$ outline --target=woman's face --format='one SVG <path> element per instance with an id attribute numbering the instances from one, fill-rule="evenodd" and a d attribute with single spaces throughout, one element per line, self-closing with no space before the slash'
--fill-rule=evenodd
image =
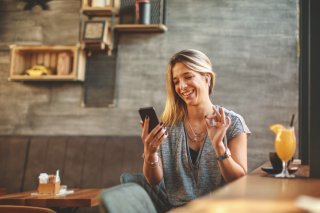
<path id="1" fill-rule="evenodd" d="M 208 76 L 202 75 L 198 72 L 196 72 L 190 69 L 182 63 L 178 63 L 176 64 L 175 64 L 172 70 L 173 80 L 174 87 L 176 92 L 184 102 L 188 105 L 197 105 L 199 104 L 203 101 L 209 96 L 208 91 Z"/>

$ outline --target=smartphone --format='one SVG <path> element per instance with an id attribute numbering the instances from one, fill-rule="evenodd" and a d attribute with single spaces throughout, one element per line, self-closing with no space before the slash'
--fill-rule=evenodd
<path id="1" fill-rule="evenodd" d="M 159 121 L 155 111 L 153 107 L 146 107 L 144 108 L 140 108 L 139 111 L 140 116 L 143 122 L 144 122 L 144 121 L 147 115 L 149 118 L 149 126 L 148 133 L 150 133 L 159 123 Z"/>

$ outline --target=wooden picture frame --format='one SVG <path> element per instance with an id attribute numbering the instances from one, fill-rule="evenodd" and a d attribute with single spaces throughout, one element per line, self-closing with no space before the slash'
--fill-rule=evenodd
<path id="1" fill-rule="evenodd" d="M 108 28 L 108 22 L 106 21 L 85 21 L 84 23 L 84 27 L 83 32 L 82 41 L 86 43 L 101 42 L 105 41 L 106 39 Z"/>

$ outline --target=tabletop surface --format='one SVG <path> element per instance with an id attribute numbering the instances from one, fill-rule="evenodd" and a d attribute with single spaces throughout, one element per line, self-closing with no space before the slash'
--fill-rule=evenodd
<path id="1" fill-rule="evenodd" d="M 54 195 L 33 195 L 30 193 L 35 193 L 36 191 L 23 192 L 19 193 L 8 194 L 0 196 L 0 205 L 25 205 L 29 206 L 48 207 L 92 207 L 98 205 L 98 197 L 102 189 L 97 189 L 91 188 L 93 189 L 73 189 L 75 193 L 71 194 L 58 196 Z"/>
<path id="2" fill-rule="evenodd" d="M 315 197 L 320 197 L 320 179 L 315 179 L 309 178 L 309 166 L 303 165 L 299 165 L 299 169 L 295 174 L 297 178 L 290 179 L 276 178 L 262 171 L 260 167 L 251 173 L 211 193 L 208 195 L 217 198 L 255 198 L 279 200 L 280 199 L 294 199 L 303 194 Z"/>
<path id="3" fill-rule="evenodd" d="M 273 175 L 270 175 L 262 171 L 260 167 L 249 174 L 218 189 L 205 196 L 192 201 L 187 205 L 183 207 L 175 209 L 171 212 L 177 213 L 188 212 L 213 212 L 217 211 L 222 212 L 284 212 L 307 212 L 296 206 L 296 199 L 302 195 L 306 195 L 315 198 L 320 198 L 320 179 L 315 179 L 309 178 L 309 166 L 303 165 L 298 165 L 299 169 L 296 173 L 296 178 L 290 179 L 274 178 Z M 269 164 L 267 163 L 262 166 L 266 166 Z"/>

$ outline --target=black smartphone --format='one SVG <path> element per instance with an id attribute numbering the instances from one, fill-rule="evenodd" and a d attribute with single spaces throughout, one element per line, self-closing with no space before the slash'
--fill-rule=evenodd
<path id="1" fill-rule="evenodd" d="M 146 107 L 144 108 L 140 108 L 139 111 L 140 116 L 143 122 L 144 122 L 144 121 L 147 115 L 149 118 L 149 126 L 148 133 L 150 133 L 159 123 L 159 121 L 155 111 L 153 107 Z"/>

